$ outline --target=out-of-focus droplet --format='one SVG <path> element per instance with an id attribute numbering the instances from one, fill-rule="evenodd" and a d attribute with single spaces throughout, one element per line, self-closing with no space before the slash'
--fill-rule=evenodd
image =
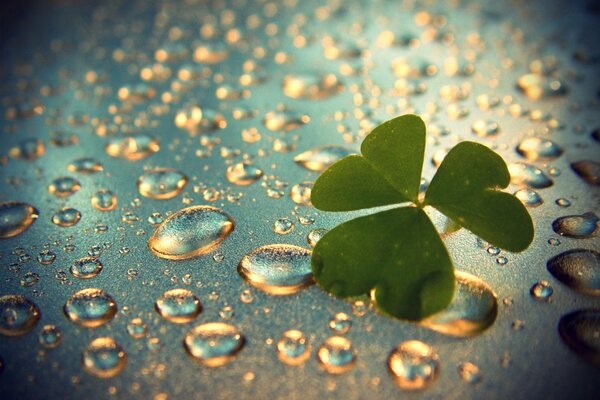
<path id="1" fill-rule="evenodd" d="M 298 128 L 303 125 L 307 124 L 310 120 L 309 116 L 286 110 L 279 110 L 277 111 L 271 111 L 266 113 L 263 120 L 264 126 L 271 131 L 290 131 Z"/>
<path id="2" fill-rule="evenodd" d="M 36 304 L 25 297 L 20 295 L 5 295 L 0 298 L 0 334 L 6 336 L 21 336 L 31 331 L 40 319 L 40 311 Z"/>
<path id="3" fill-rule="evenodd" d="M 289 330 L 284 333 L 277 343 L 277 354 L 280 361 L 288 365 L 294 365 L 294 366 L 303 364 L 310 356 L 310 345 L 303 332 L 296 330 Z"/>
<path id="4" fill-rule="evenodd" d="M 205 323 L 197 326 L 188 332 L 184 339 L 184 347 L 188 353 L 202 364 L 211 367 L 219 367 L 233 360 L 235 356 L 244 346 L 245 340 L 243 336 L 236 327 L 225 323 L 214 322 L 212 323 Z"/>
<path id="5" fill-rule="evenodd" d="M 217 248 L 229 235 L 234 229 L 235 224 L 232 218 L 220 209 L 208 206 L 193 206 L 181 210 L 171 215 L 160 224 L 148 241 L 148 246 L 153 253 L 160 258 L 181 260 L 203 255 Z"/>
<path id="6" fill-rule="evenodd" d="M 547 263 L 547 269 L 552 275 L 562 283 L 579 292 L 594 295 L 600 295 L 600 253 L 594 250 L 578 249 L 572 249 L 559 254 L 551 258 Z"/>
<path id="7" fill-rule="evenodd" d="M 62 340 L 62 332 L 57 326 L 53 325 L 45 325 L 40 331 L 38 335 L 38 341 L 44 348 L 48 349 L 52 349 L 56 348 L 61 344 Z"/>
<path id="8" fill-rule="evenodd" d="M 77 209 L 71 208 L 63 208 L 52 216 L 52 222 L 56 225 L 62 227 L 70 227 L 76 225 L 80 221 L 81 217 L 81 213 Z"/>
<path id="9" fill-rule="evenodd" d="M 596 214 L 592 212 L 589 212 L 581 215 L 570 215 L 558 218 L 552 222 L 552 227 L 554 231 L 562 236 L 580 239 L 587 239 L 596 236 L 600 229 L 598 223 L 600 220 Z"/>
<path id="10" fill-rule="evenodd" d="M 155 309 L 162 317 L 171 322 L 179 324 L 182 324 L 190 322 L 200 314 L 202 307 L 200 300 L 189 290 L 185 289 L 172 289 L 163 293 L 155 302 Z"/>
<path id="11" fill-rule="evenodd" d="M 313 283 L 310 261 L 311 251 L 298 246 L 279 244 L 273 244 L 260 247 L 245 255 L 239 263 L 238 271 L 242 277 L 255 287 L 270 294 L 279 295 L 289 295 L 297 292 Z"/>
<path id="12" fill-rule="evenodd" d="M 301 153 L 294 157 L 294 162 L 303 167 L 311 171 L 322 172 L 338 160 L 348 155 L 353 154 L 353 152 L 341 146 L 329 145 L 315 148 Z"/>
<path id="13" fill-rule="evenodd" d="M 96 276 L 102 271 L 103 267 L 102 263 L 97 258 L 93 257 L 84 257 L 73 261 L 70 267 L 70 271 L 72 275 L 78 278 L 83 279 L 88 279 L 92 278 Z"/>
<path id="14" fill-rule="evenodd" d="M 159 142 L 153 137 L 146 135 L 132 135 L 111 139 L 105 148 L 107 154 L 112 157 L 124 159 L 131 161 L 135 161 L 143 159 L 159 151 L 160 147 Z"/>
<path id="15" fill-rule="evenodd" d="M 321 366 L 330 374 L 342 374 L 352 369 L 356 361 L 356 352 L 350 340 L 341 336 L 332 336 L 327 339 L 319 348 L 317 351 L 317 358 Z"/>
<path id="16" fill-rule="evenodd" d="M 600 367 L 600 309 L 583 309 L 575 311 L 564 316 L 560 320 L 558 326 L 558 330 L 563 341 L 575 352 L 584 359 Z"/>
<path id="17" fill-rule="evenodd" d="M 290 98 L 299 99 L 304 99 L 317 100 L 329 97 L 339 92 L 343 87 L 336 75 L 331 73 L 322 75 L 317 73 L 307 73 L 303 74 L 289 74 L 284 77 L 283 82 L 283 93 Z"/>
<path id="18" fill-rule="evenodd" d="M 43 156 L 45 152 L 46 148 L 43 142 L 40 139 L 30 138 L 21 141 L 14 147 L 9 150 L 9 156 L 16 159 L 28 160 L 29 161 L 37 159 Z"/>
<path id="19" fill-rule="evenodd" d="M 481 382 L 481 376 L 480 371 L 478 366 L 470 362 L 464 362 L 459 365 L 457 369 L 458 373 L 462 380 L 468 383 L 472 384 L 476 384 Z"/>
<path id="20" fill-rule="evenodd" d="M 145 337 L 147 333 L 147 326 L 141 318 L 133 318 L 127 325 L 127 331 L 130 336 L 135 339 L 139 339 Z"/>
<path id="21" fill-rule="evenodd" d="M 117 196 L 111 191 L 106 189 L 102 189 L 93 194 L 91 198 L 91 203 L 94 208 L 99 211 L 105 212 L 114 210 L 117 206 Z"/>
<path id="22" fill-rule="evenodd" d="M 520 162 L 515 163 L 511 163 L 507 166 L 511 176 L 511 182 L 514 184 L 527 186 L 531 188 L 538 189 L 546 188 L 553 185 L 553 181 L 542 171 L 538 168 L 532 165 Z"/>
<path id="23" fill-rule="evenodd" d="M 75 324 L 90 328 L 95 328 L 104 324 L 111 320 L 116 313 L 117 307 L 113 298 L 103 290 L 94 288 L 88 288 L 73 293 L 66 303 L 63 308 L 65 314 L 68 319 Z"/>
<path id="24" fill-rule="evenodd" d="M 92 174 L 103 171 L 103 165 L 97 159 L 89 157 L 81 158 L 74 161 L 68 165 L 67 169 L 71 172 L 75 172 L 85 174 Z"/>
<path id="25" fill-rule="evenodd" d="M 7 239 L 19 235 L 25 231 L 36 221 L 39 216 L 38 210 L 29 204 L 26 203 L 10 201 L 0 203 L 0 239 Z"/>
<path id="26" fill-rule="evenodd" d="M 293 185 L 290 191 L 290 198 L 297 204 L 309 206 L 312 205 L 311 200 L 311 195 L 313 184 L 313 182 L 306 181 Z"/>
<path id="27" fill-rule="evenodd" d="M 388 367 L 394 379 L 400 388 L 406 390 L 420 390 L 425 388 L 433 382 L 439 373 L 439 363 L 437 353 L 427 344 L 417 340 L 410 340 L 401 343 L 391 352 L 388 358 Z"/>
<path id="28" fill-rule="evenodd" d="M 533 161 L 541 159 L 553 159 L 559 157 L 564 151 L 554 142 L 547 139 L 536 137 L 530 137 L 521 141 L 516 148 L 517 153 L 528 160 Z"/>
<path id="29" fill-rule="evenodd" d="M 78 191 L 81 187 L 79 181 L 73 178 L 69 177 L 62 177 L 55 179 L 49 184 L 48 188 L 48 192 L 53 195 L 59 198 L 63 198 L 72 195 Z"/>
<path id="30" fill-rule="evenodd" d="M 263 176 L 263 171 L 248 161 L 244 161 L 235 164 L 228 167 L 226 171 L 226 179 L 230 182 L 236 185 L 243 186 L 249 185 L 255 182 Z"/>
<path id="31" fill-rule="evenodd" d="M 82 356 L 82 363 L 85 371 L 91 375 L 101 379 L 111 378 L 118 375 L 125 367 L 127 360 L 126 354 L 122 347 L 113 339 L 109 337 L 101 337 L 93 340 L 85 349 Z"/>
<path id="32" fill-rule="evenodd" d="M 352 321 L 350 317 L 345 313 L 341 312 L 336 314 L 329 322 L 329 327 L 335 334 L 342 335 L 347 333 L 350 329 L 352 325 Z"/>
<path id="33" fill-rule="evenodd" d="M 184 188 L 188 181 L 188 177 L 182 173 L 174 169 L 166 168 L 160 168 L 145 172 L 137 179 L 137 187 L 139 192 L 142 196 L 154 199 L 163 200 L 170 199 L 178 195 Z"/>
<path id="34" fill-rule="evenodd" d="M 523 75 L 518 79 L 517 86 L 527 97 L 536 100 L 553 96 L 559 96 L 567 93 L 567 87 L 563 82 L 557 79 L 552 79 L 543 75 L 534 73 L 532 74 L 527 74 Z"/>
<path id="35" fill-rule="evenodd" d="M 600 185 L 600 163 L 593 161 L 586 160 L 577 162 L 571 164 L 571 167 L 582 180 L 588 183 L 596 186 Z"/>
<path id="36" fill-rule="evenodd" d="M 474 134 L 480 137 L 487 137 L 495 135 L 499 132 L 499 127 L 497 122 L 486 120 L 477 120 L 471 125 L 471 129 Z"/>
<path id="37" fill-rule="evenodd" d="M 530 189 L 520 189 L 513 194 L 526 206 L 529 207 L 537 207 L 543 203 L 541 196 L 535 191 Z"/>

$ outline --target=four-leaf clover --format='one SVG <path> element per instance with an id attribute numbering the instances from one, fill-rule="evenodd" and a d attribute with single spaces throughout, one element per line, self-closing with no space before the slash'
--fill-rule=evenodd
<path id="1" fill-rule="evenodd" d="M 312 257 L 312 268 L 317 284 L 337 297 L 350 297 L 368 294 L 373 290 L 376 304 L 382 311 L 397 317 L 412 320 L 419 320 L 447 307 L 453 298 L 455 281 L 452 262 L 444 244 L 423 208 L 427 206 L 434 207 L 452 220 L 495 246 L 514 252 L 525 250 L 532 241 L 534 232 L 531 218 L 521 202 L 513 196 L 497 189 L 508 187 L 510 176 L 505 163 L 500 156 L 485 146 L 472 142 L 461 142 L 447 154 L 422 199 L 418 196 L 425 149 L 425 125 L 417 115 L 404 115 L 388 121 L 374 129 L 363 141 L 360 155 L 350 155 L 338 161 L 320 175 L 312 188 L 311 201 L 316 208 L 326 211 L 348 211 L 393 205 L 400 206 L 357 218 L 341 224 L 328 232 L 315 246 Z"/>

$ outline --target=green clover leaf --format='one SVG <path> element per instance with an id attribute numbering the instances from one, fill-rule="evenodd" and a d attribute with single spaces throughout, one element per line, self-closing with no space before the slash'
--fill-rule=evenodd
<path id="1" fill-rule="evenodd" d="M 370 293 L 373 289 L 376 303 L 381 310 L 396 317 L 412 320 L 422 319 L 447 307 L 451 302 L 454 291 L 454 278 L 452 261 L 441 239 L 423 209 L 424 205 L 434 207 L 457 223 L 496 246 L 512 251 L 521 251 L 528 247 L 533 238 L 533 223 L 522 203 L 512 195 L 495 190 L 507 186 L 510 179 L 506 165 L 501 157 L 486 147 L 473 142 L 462 142 L 449 152 L 427 190 L 424 202 L 419 201 L 418 196 L 425 146 L 425 125 L 417 115 L 406 115 L 392 119 L 374 129 L 364 140 L 361 147 L 362 156 L 353 155 L 343 158 L 324 171 L 312 188 L 311 201 L 316 208 L 326 211 L 348 211 L 411 202 L 411 206 L 399 207 L 357 218 L 341 224 L 330 231 L 315 245 L 311 261 L 314 277 L 321 287 L 338 297 L 350 297 Z"/>

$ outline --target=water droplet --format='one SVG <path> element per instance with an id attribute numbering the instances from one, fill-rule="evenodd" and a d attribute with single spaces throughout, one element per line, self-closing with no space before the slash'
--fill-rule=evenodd
<path id="1" fill-rule="evenodd" d="M 25 334 L 32 330 L 40 318 L 40 311 L 36 304 L 23 296 L 19 295 L 5 295 L 0 298 L 0 334 L 6 336 L 20 336 Z"/>
<path id="2" fill-rule="evenodd" d="M 0 239 L 10 238 L 18 235 L 25 231 L 35 222 L 39 215 L 38 210 L 32 206 L 26 203 L 9 201 L 0 203 Z"/>
<path id="3" fill-rule="evenodd" d="M 307 243 L 312 247 L 314 247 L 318 242 L 327 232 L 327 230 L 322 228 L 318 228 L 310 231 L 307 236 Z"/>
<path id="4" fill-rule="evenodd" d="M 30 271 L 25 274 L 24 275 L 20 280 L 20 285 L 24 287 L 30 287 L 34 285 L 39 281 L 40 277 L 37 273 L 33 272 Z"/>
<path id="5" fill-rule="evenodd" d="M 68 165 L 67 169 L 71 172 L 76 172 L 84 174 L 91 174 L 103 171 L 103 165 L 97 160 L 93 158 L 85 157 L 87 158 L 80 158 L 74 161 Z"/>
<path id="6" fill-rule="evenodd" d="M 127 325 L 127 331 L 130 336 L 135 339 L 139 339 L 145 337 L 147 333 L 147 326 L 141 318 L 133 318 Z"/>
<path id="7" fill-rule="evenodd" d="M 349 316 L 345 313 L 341 312 L 336 314 L 329 322 L 329 327 L 334 333 L 339 334 L 343 334 L 347 333 L 350 329 L 352 325 L 352 321 Z"/>
<path id="8" fill-rule="evenodd" d="M 78 278 L 83 279 L 88 279 L 92 278 L 96 276 L 102 271 L 103 267 L 102 263 L 98 259 L 94 257 L 83 257 L 73 262 L 70 267 L 70 271 L 72 275 Z"/>
<path id="9" fill-rule="evenodd" d="M 336 75 L 331 73 L 322 75 L 317 73 L 307 73 L 303 74 L 289 74 L 284 77 L 283 84 L 283 93 L 290 98 L 299 99 L 306 99 L 317 100 L 329 97 L 339 92 L 343 88 Z"/>
<path id="10" fill-rule="evenodd" d="M 225 323 L 214 322 L 198 325 L 187 333 L 184 339 L 184 347 L 188 353 L 202 364 L 211 367 L 219 367 L 233 360 L 234 356 L 241 350 L 244 345 L 245 340 L 243 336 L 236 327 Z"/>
<path id="11" fill-rule="evenodd" d="M 477 120 L 471 125 L 471 129 L 473 133 L 477 136 L 482 137 L 487 137 L 495 135 L 499 132 L 499 127 L 497 122 L 486 120 L 481 120 Z"/>
<path id="12" fill-rule="evenodd" d="M 182 173 L 174 169 L 166 168 L 159 168 L 146 172 L 139 177 L 137 181 L 137 187 L 140 194 L 145 197 L 161 200 L 170 199 L 178 195 L 186 185 L 188 181 L 188 177 Z"/>
<path id="13" fill-rule="evenodd" d="M 577 291 L 588 294 L 595 295 L 600 295 L 600 253 L 593 250 L 579 249 L 573 249 L 559 254 L 550 259 L 547 263 L 547 269 L 552 275 L 562 283 Z"/>
<path id="14" fill-rule="evenodd" d="M 600 163 L 593 161 L 586 161 L 588 160 L 576 162 L 571 164 L 571 167 L 582 180 L 590 184 L 596 185 L 600 185 Z"/>
<path id="15" fill-rule="evenodd" d="M 116 313 L 117 307 L 113 298 L 103 290 L 94 288 L 88 288 L 73 293 L 64 306 L 63 309 L 66 316 L 71 322 L 89 328 L 95 328 L 104 324 L 111 320 Z"/>
<path id="16" fill-rule="evenodd" d="M 558 327 L 559 333 L 564 342 L 575 352 L 588 361 L 600 367 L 600 310 L 596 309 L 584 309 L 575 311 L 562 317 L 559 322 Z"/>
<path id="17" fill-rule="evenodd" d="M 564 95 L 567 91 L 566 85 L 558 79 L 554 79 L 538 74 L 532 73 L 523 75 L 517 80 L 517 87 L 528 97 L 535 100 L 552 96 L 557 96 Z"/>
<path id="18" fill-rule="evenodd" d="M 264 117 L 263 123 L 266 128 L 272 131 L 290 131 L 298 128 L 303 125 L 307 124 L 310 120 L 309 116 L 286 110 L 279 110 L 275 111 L 271 111 L 266 113 Z"/>
<path id="19" fill-rule="evenodd" d="M 419 324 L 435 331 L 452 336 L 467 337 L 476 335 L 481 333 L 491 326 L 495 321 L 497 314 L 497 297 L 489 286 L 482 280 L 470 274 L 459 271 L 455 271 L 456 281 L 455 293 L 451 304 L 445 309 L 419 322 Z"/>
<path id="20" fill-rule="evenodd" d="M 260 247 L 245 255 L 240 262 L 238 268 L 239 274 L 253 286 L 270 294 L 277 295 L 286 295 L 293 294 L 313 283 L 310 260 L 311 251 L 297 246 L 281 244 L 273 244 Z"/>
<path id="21" fill-rule="evenodd" d="M 318 361 L 327 372 L 333 374 L 342 374 L 352 369 L 356 361 L 356 353 L 350 340 L 341 336 L 332 336 L 327 339 L 319 348 L 317 352 Z"/>
<path id="22" fill-rule="evenodd" d="M 417 340 L 410 340 L 401 343 L 391 352 L 388 358 L 388 367 L 399 387 L 405 390 L 420 390 L 425 388 L 433 382 L 439 373 L 439 363 L 437 353 L 427 344 Z"/>
<path id="23" fill-rule="evenodd" d="M 564 208 L 568 208 L 571 204 L 571 203 L 568 199 L 562 198 L 560 198 L 555 201 L 555 203 L 559 206 Z"/>
<path id="24" fill-rule="evenodd" d="M 55 253 L 51 251 L 46 249 L 46 250 L 41 251 L 38 255 L 37 259 L 40 264 L 45 265 L 51 265 L 54 261 L 56 259 L 56 255 Z"/>
<path id="25" fill-rule="evenodd" d="M 531 161 L 542 159 L 553 159 L 558 157 L 564 152 L 557 144 L 550 140 L 537 137 L 529 137 L 520 142 L 516 149 L 517 153 L 523 157 Z"/>
<path id="26" fill-rule="evenodd" d="M 194 49 L 193 57 L 195 62 L 200 63 L 212 64 L 216 64 L 221 62 L 228 58 L 229 54 L 229 50 L 225 44 L 221 42 L 213 42 L 200 45 Z"/>
<path id="27" fill-rule="evenodd" d="M 553 182 L 542 170 L 532 165 L 520 162 L 515 163 L 511 163 L 507 166 L 511 176 L 511 182 L 514 184 L 528 186 L 535 189 L 540 189 L 552 186 Z"/>
<path id="28" fill-rule="evenodd" d="M 92 340 L 83 352 L 82 361 L 83 367 L 86 372 L 93 376 L 104 379 L 113 377 L 119 374 L 125 367 L 127 360 L 126 354 L 122 347 L 113 339 L 109 337 L 102 337 Z"/>
<path id="29" fill-rule="evenodd" d="M 303 332 L 296 330 L 289 330 L 284 333 L 277 343 L 277 354 L 280 361 L 288 365 L 292 365 L 294 366 L 303 364 L 310 356 L 310 345 Z"/>
<path id="30" fill-rule="evenodd" d="M 76 225 L 80 221 L 81 217 L 81 213 L 77 210 L 73 208 L 63 208 L 52 216 L 52 221 L 55 225 L 63 227 L 70 227 Z"/>
<path id="31" fill-rule="evenodd" d="M 283 235 L 288 234 L 292 232 L 295 226 L 293 222 L 289 219 L 289 218 L 285 217 L 284 218 L 280 218 L 276 220 L 273 226 L 273 230 L 275 233 Z"/>
<path id="32" fill-rule="evenodd" d="M 312 205 L 311 200 L 311 193 L 313 185 L 313 182 L 306 181 L 293 185 L 290 191 L 290 196 L 292 200 L 297 204 L 305 205 L 310 207 Z"/>
<path id="33" fill-rule="evenodd" d="M 19 142 L 17 146 L 13 147 L 9 151 L 9 155 L 16 159 L 28 160 L 29 161 L 37 159 L 44 155 L 46 149 L 44 143 L 39 139 L 32 138 L 28 138 L 23 140 Z"/>
<path id="34" fill-rule="evenodd" d="M 599 230 L 598 221 L 600 220 L 597 215 L 592 212 L 589 212 L 581 215 L 571 215 L 558 218 L 552 222 L 552 227 L 554 231 L 562 236 L 573 238 L 584 239 L 596 236 Z"/>
<path id="35" fill-rule="evenodd" d="M 148 246 L 153 253 L 160 258 L 181 260 L 203 255 L 217 248 L 229 235 L 234 229 L 235 224 L 232 218 L 220 209 L 208 206 L 192 206 L 181 210 L 171 215 L 160 224 L 148 241 Z"/>
<path id="36" fill-rule="evenodd" d="M 160 147 L 158 141 L 153 137 L 146 135 L 137 135 L 133 136 L 125 136 L 121 138 L 117 138 L 111 139 L 104 149 L 109 156 L 134 161 L 140 160 L 149 156 L 159 151 Z"/>
<path id="37" fill-rule="evenodd" d="M 338 160 L 348 155 L 353 154 L 353 152 L 340 146 L 330 145 L 315 148 L 301 153 L 294 157 L 294 162 L 303 167 L 311 171 L 322 172 Z"/>
<path id="38" fill-rule="evenodd" d="M 541 196 L 535 191 L 530 189 L 520 189 L 513 194 L 526 206 L 529 207 L 537 207 L 543 203 Z"/>
<path id="39" fill-rule="evenodd" d="M 470 362 L 463 362 L 458 367 L 458 373 L 462 380 L 468 383 L 472 384 L 476 384 L 481 382 L 481 376 L 480 371 L 478 366 Z"/>
<path id="40" fill-rule="evenodd" d="M 255 182 L 263 176 L 263 171 L 248 161 L 244 161 L 235 164 L 228 167 L 226 171 L 226 177 L 228 181 L 236 185 L 243 186 L 249 185 Z"/>
<path id="41" fill-rule="evenodd" d="M 165 319 L 173 323 L 182 324 L 190 322 L 201 312 L 202 308 L 200 300 L 190 291 L 186 289 L 172 289 L 163 293 L 155 302 L 155 309 Z"/>
<path id="42" fill-rule="evenodd" d="M 63 198 L 72 195 L 78 191 L 81 187 L 79 181 L 73 178 L 69 177 L 61 177 L 54 180 L 49 184 L 48 188 L 48 192 L 53 195 L 59 198 Z"/>
<path id="43" fill-rule="evenodd" d="M 45 325 L 40 331 L 38 335 L 38 341 L 44 348 L 48 349 L 52 349 L 56 348 L 61 344 L 62 340 L 62 332 L 57 326 L 53 325 Z"/>
<path id="44" fill-rule="evenodd" d="M 530 289 L 530 293 L 533 299 L 540 301 L 546 302 L 550 302 L 551 297 L 553 294 L 553 289 L 548 281 L 543 280 L 534 284 Z"/>
<path id="45" fill-rule="evenodd" d="M 94 208 L 99 211 L 105 212 L 114 210 L 117 206 L 117 196 L 113 192 L 109 190 L 104 189 L 98 191 L 93 195 L 91 199 L 91 203 Z"/>

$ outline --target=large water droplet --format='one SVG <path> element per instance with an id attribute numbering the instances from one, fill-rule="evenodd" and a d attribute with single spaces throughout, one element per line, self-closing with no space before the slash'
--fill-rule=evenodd
<path id="1" fill-rule="evenodd" d="M 78 191 L 81 187 L 79 181 L 73 178 L 69 177 L 62 177 L 55 179 L 49 184 L 48 188 L 48 192 L 53 195 L 59 198 L 63 198 L 72 195 Z"/>
<path id="2" fill-rule="evenodd" d="M 177 170 L 168 168 L 158 168 L 144 173 L 138 178 L 137 183 L 138 190 L 141 195 L 149 198 L 163 200 L 172 198 L 178 195 L 184 188 L 188 181 L 187 176 Z"/>
<path id="3" fill-rule="evenodd" d="M 308 341 L 303 332 L 296 330 L 289 330 L 284 333 L 277 343 L 277 353 L 279 360 L 288 365 L 302 365 L 310 356 L 310 346 Z"/>
<path id="4" fill-rule="evenodd" d="M 353 152 L 340 146 L 330 145 L 315 148 L 301 153 L 294 157 L 294 161 L 301 166 L 309 170 L 319 172 L 323 171 L 340 159 L 348 155 L 353 154 Z"/>
<path id="5" fill-rule="evenodd" d="M 573 289 L 583 293 L 595 295 L 600 295 L 600 253 L 593 250 L 579 249 L 573 249 L 559 254 L 550 259 L 547 263 L 547 268 L 552 275 L 561 282 Z"/>
<path id="6" fill-rule="evenodd" d="M 306 115 L 297 113 L 287 110 L 279 110 L 275 111 L 266 112 L 263 122 L 266 128 L 272 131 L 288 131 L 299 128 L 301 126 L 308 123 L 311 119 Z"/>
<path id="7" fill-rule="evenodd" d="M 73 262 L 70 267 L 70 271 L 72 275 L 78 278 L 83 279 L 88 279 L 92 278 L 96 276 L 102 271 L 103 267 L 102 263 L 97 258 L 93 257 L 84 257 L 74 261 Z"/>
<path id="8" fill-rule="evenodd" d="M 127 360 L 126 354 L 122 347 L 113 339 L 109 337 L 101 337 L 93 340 L 85 349 L 82 356 L 82 363 L 85 371 L 91 375 L 100 378 L 111 378 L 119 374 L 125 367 Z"/>
<path id="9" fill-rule="evenodd" d="M 155 302 L 155 309 L 162 317 L 171 322 L 179 324 L 187 323 L 193 320 L 201 312 L 202 308 L 200 300 L 190 291 L 186 289 L 172 289 L 163 293 Z"/>
<path id="10" fill-rule="evenodd" d="M 551 186 L 553 182 L 545 173 L 538 168 L 532 165 L 520 162 L 515 163 L 511 163 L 507 166 L 511 176 L 511 183 L 518 185 L 524 185 L 536 189 L 542 189 Z"/>
<path id="11" fill-rule="evenodd" d="M 38 321 L 40 317 L 40 311 L 36 304 L 21 295 L 5 295 L 0 298 L 0 334 L 6 336 L 18 336 L 23 335 L 31 331 Z"/>
<path id="12" fill-rule="evenodd" d="M 26 203 L 10 201 L 12 202 L 4 202 L 0 203 L 0 238 L 4 239 L 16 236 L 27 230 L 37 219 L 39 215 L 38 210 L 32 206 Z"/>
<path id="13" fill-rule="evenodd" d="M 295 293 L 313 283 L 310 260 L 311 251 L 297 246 L 282 244 L 273 244 L 260 247 L 245 255 L 239 263 L 238 270 L 241 276 L 253 286 L 270 294 L 279 295 L 287 295 Z"/>
<path id="14" fill-rule="evenodd" d="M 350 340 L 341 336 L 332 336 L 327 339 L 319 348 L 317 352 L 318 361 L 327 372 L 333 374 L 339 374 L 344 373 L 352 369 L 356 361 L 356 353 Z"/>
<path id="15" fill-rule="evenodd" d="M 559 157 L 563 151 L 557 144 L 550 140 L 537 137 L 529 137 L 520 142 L 516 149 L 517 153 L 530 161 L 534 161 L 540 159 L 553 159 Z"/>
<path id="16" fill-rule="evenodd" d="M 234 229 L 234 221 L 230 216 L 221 210 L 210 206 L 193 206 L 181 210 L 168 217 L 160 224 L 148 241 L 148 246 L 157 257 L 168 259 L 186 259 L 205 254 L 215 249 L 221 242 L 225 240 Z"/>
<path id="17" fill-rule="evenodd" d="M 554 231 L 562 236 L 581 239 L 589 238 L 597 235 L 599 229 L 598 222 L 600 220 L 597 215 L 592 212 L 590 212 L 580 215 L 571 215 L 558 218 L 551 224 Z"/>
<path id="18" fill-rule="evenodd" d="M 459 271 L 455 271 L 456 282 L 455 293 L 451 304 L 445 309 L 419 322 L 419 324 L 435 331 L 449 335 L 463 337 L 473 336 L 481 333 L 492 325 L 496 318 L 497 314 L 497 300 L 496 296 L 490 287 L 482 280 L 470 274 Z"/>
<path id="19" fill-rule="evenodd" d="M 97 210 L 105 212 L 114 210 L 117 205 L 117 196 L 110 190 L 103 189 L 98 191 L 92 196 L 91 201 L 92 206 Z"/>
<path id="20" fill-rule="evenodd" d="M 561 337 L 566 344 L 574 351 L 586 360 L 596 365 L 600 366 L 600 309 L 584 309 L 575 311 L 562 317 L 559 322 L 558 329 Z"/>
<path id="21" fill-rule="evenodd" d="M 315 73 L 306 73 L 304 74 L 289 74 L 284 77 L 283 84 L 283 91 L 286 96 L 298 99 L 308 99 L 315 100 L 327 98 L 337 93 L 342 89 L 342 85 L 335 74 L 328 74 L 322 75 Z"/>
<path id="22" fill-rule="evenodd" d="M 184 347 L 189 354 L 204 365 L 211 367 L 216 367 L 221 366 L 233 360 L 235 354 L 241 350 L 244 344 L 245 340 L 243 336 L 236 327 L 225 323 L 214 322 L 202 324 L 197 326 L 188 332 L 184 339 Z"/>
<path id="23" fill-rule="evenodd" d="M 103 290 L 94 288 L 88 288 L 73 293 L 66 303 L 63 308 L 66 317 L 72 322 L 85 327 L 94 328 L 103 325 L 112 319 L 116 313 L 117 307 L 113 298 Z"/>
<path id="24" fill-rule="evenodd" d="M 263 171 L 248 161 L 244 161 L 235 164 L 228 167 L 226 171 L 226 177 L 228 181 L 236 185 L 244 186 L 249 185 L 255 182 L 263 176 Z"/>
<path id="25" fill-rule="evenodd" d="M 432 348 L 427 344 L 417 340 L 410 340 L 401 343 L 391 352 L 388 358 L 388 367 L 399 387 L 406 390 L 417 390 L 424 389 L 434 381 L 438 374 L 439 370 L 438 356 Z"/>
<path id="26" fill-rule="evenodd" d="M 109 156 L 125 159 L 131 161 L 136 161 L 147 157 L 159 151 L 160 147 L 158 141 L 153 137 L 146 135 L 133 135 L 120 138 L 111 139 L 104 149 Z"/>
<path id="27" fill-rule="evenodd" d="M 600 163 L 594 161 L 590 161 L 589 160 L 576 162 L 571 164 L 571 167 L 577 174 L 581 179 L 590 184 L 596 185 L 600 185 Z"/>

